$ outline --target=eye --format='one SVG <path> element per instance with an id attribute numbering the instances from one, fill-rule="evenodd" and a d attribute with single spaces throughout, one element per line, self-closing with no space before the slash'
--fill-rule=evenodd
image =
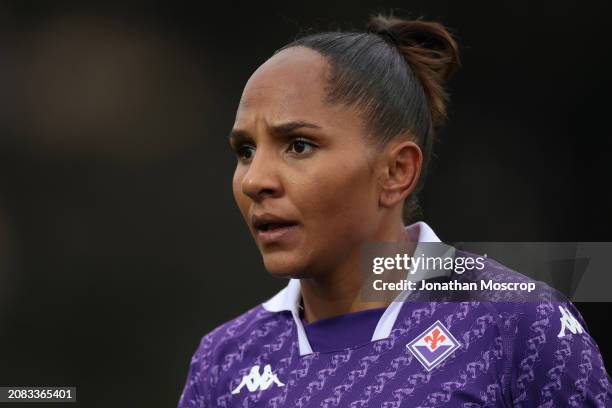
<path id="1" fill-rule="evenodd" d="M 237 156 L 239 160 L 246 161 L 252 159 L 255 153 L 255 147 L 251 145 L 247 144 L 242 144 L 238 146 L 237 146 L 235 150 Z"/>
<path id="2" fill-rule="evenodd" d="M 296 154 L 301 155 L 310 153 L 317 147 L 313 143 L 301 138 L 297 138 L 290 143 L 289 147 L 289 151 Z"/>

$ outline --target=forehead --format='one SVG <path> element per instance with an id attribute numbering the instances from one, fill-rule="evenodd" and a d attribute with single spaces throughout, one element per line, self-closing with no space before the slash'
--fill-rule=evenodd
<path id="1" fill-rule="evenodd" d="M 237 114 L 237 121 L 247 120 L 254 115 L 261 115 L 264 111 L 270 120 L 281 120 L 286 116 L 317 114 L 324 108 L 329 108 L 325 102 L 325 79 L 328 69 L 328 65 L 324 57 L 315 51 L 304 47 L 292 47 L 276 54 L 259 67 L 247 82 L 243 92 Z"/>

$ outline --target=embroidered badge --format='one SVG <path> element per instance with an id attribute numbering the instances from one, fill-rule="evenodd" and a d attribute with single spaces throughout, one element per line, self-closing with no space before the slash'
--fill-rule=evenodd
<path id="1" fill-rule="evenodd" d="M 408 344 L 406 346 L 410 351 L 425 368 L 428 371 L 430 371 L 444 360 L 458 348 L 460 347 L 460 344 L 443 324 L 438 320 L 431 326 Z"/>

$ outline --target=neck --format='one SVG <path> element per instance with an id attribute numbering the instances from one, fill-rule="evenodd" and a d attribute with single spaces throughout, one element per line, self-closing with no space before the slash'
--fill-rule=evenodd
<path id="1" fill-rule="evenodd" d="M 323 319 L 360 311 L 388 306 L 390 302 L 386 300 L 374 302 L 366 302 L 362 300 L 360 295 L 362 282 L 360 263 L 361 259 L 360 248 L 356 247 L 331 273 L 325 273 L 313 278 L 301 279 L 301 293 L 305 320 L 310 323 Z M 409 239 L 402 222 L 380 234 L 371 241 L 377 242 L 387 242 L 391 243 Z"/>

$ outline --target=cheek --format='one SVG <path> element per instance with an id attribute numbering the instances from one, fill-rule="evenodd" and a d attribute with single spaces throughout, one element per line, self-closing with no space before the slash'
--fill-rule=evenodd
<path id="1" fill-rule="evenodd" d="M 240 210 L 244 214 L 243 208 L 244 210 L 245 200 L 246 196 L 242 193 L 242 182 L 243 172 L 238 168 L 236 168 L 233 178 L 232 185 L 233 194 L 235 201 L 238 206 Z"/>
<path id="2" fill-rule="evenodd" d="M 368 220 L 372 218 L 374 207 L 376 201 L 371 174 L 366 164 L 353 165 L 346 163 L 338 162 L 334 167 L 326 167 L 325 171 L 313 177 L 311 182 L 305 184 L 300 190 L 302 201 L 305 205 L 303 210 L 308 212 L 305 219 L 317 220 L 313 226 L 319 229 L 318 233 L 337 238 L 345 239 L 344 235 L 357 234 L 364 228 Z"/>

